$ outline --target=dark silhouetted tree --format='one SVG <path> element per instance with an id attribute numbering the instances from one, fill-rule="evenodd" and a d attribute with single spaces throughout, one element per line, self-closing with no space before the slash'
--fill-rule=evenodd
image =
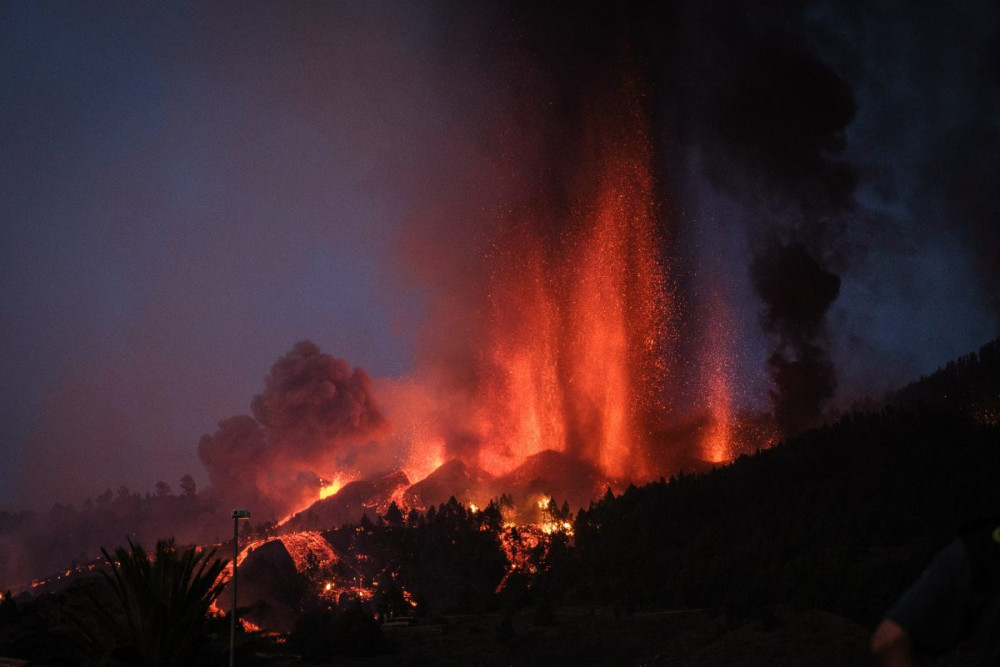
<path id="1" fill-rule="evenodd" d="M 101 572 L 112 594 L 100 600 L 97 594 L 90 594 L 90 603 L 70 613 L 71 629 L 68 638 L 78 657 L 88 664 L 161 666 L 209 664 L 220 659 L 218 648 L 210 646 L 208 631 L 208 609 L 221 592 L 226 582 L 220 577 L 226 562 L 213 558 L 214 551 L 203 551 L 193 548 L 178 551 L 172 539 L 158 542 L 152 557 L 140 545 L 129 540 L 129 548 L 119 547 L 112 554 L 102 550 L 110 572 Z"/>

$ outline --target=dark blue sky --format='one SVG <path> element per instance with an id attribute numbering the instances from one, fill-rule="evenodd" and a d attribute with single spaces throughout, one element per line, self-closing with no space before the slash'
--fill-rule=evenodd
<path id="1" fill-rule="evenodd" d="M 155 8 L 123 4 L 6 3 L 0 13 L 0 144 L 4 155 L 0 192 L 2 291 L 2 453 L 0 506 L 19 501 L 19 483 L 27 494 L 71 484 L 70 498 L 127 482 L 140 490 L 161 477 L 173 483 L 185 470 L 197 474 L 196 439 L 223 417 L 244 411 L 270 365 L 297 340 L 309 338 L 379 375 L 403 375 L 411 364 L 405 307 L 388 309 L 378 257 L 387 254 L 402 217 L 397 193 L 377 183 L 387 155 L 406 150 L 423 123 L 434 123 L 432 106 L 417 105 L 421 49 L 400 31 L 419 29 L 402 11 L 327 17 L 332 38 L 318 45 L 297 47 L 296 33 L 306 21 L 256 11 L 242 18 L 181 3 Z M 370 22 L 378 25 L 364 41 L 353 39 Z"/>
<path id="2" fill-rule="evenodd" d="M 460 207 L 451 203 L 452 191 L 484 182 L 468 178 L 488 158 L 490 123 L 482 111 L 498 93 L 473 64 L 449 63 L 439 6 L 414 3 L 248 4 L 24 2 L 0 5 L 0 479 L 0 507 L 21 507 L 53 499 L 74 501 L 124 483 L 141 491 L 189 472 L 204 480 L 195 445 L 220 419 L 245 411 L 269 366 L 298 340 L 306 339 L 378 377 L 403 377 L 412 369 L 423 304 L 448 282 L 415 283 L 400 267 L 400 245 L 413 240 L 415 220 L 440 205 L 455 216 L 455 238 L 433 240 L 440 250 L 476 243 L 477 192 L 474 188 Z M 840 297 L 829 314 L 842 405 L 862 391 L 880 392 L 979 346 L 998 333 L 997 315 L 979 249 L 996 246 L 998 156 L 992 149 L 1000 126 L 998 12 L 993 2 L 921 14 L 904 3 L 827 3 L 810 9 L 804 40 L 852 86 L 859 110 L 847 133 L 846 157 L 859 168 L 858 205 L 844 234 Z M 677 168 L 691 171 L 688 204 L 700 274 L 725 274 L 729 293 L 737 299 L 742 335 L 740 369 L 748 404 L 761 405 L 765 349 L 745 268 L 754 214 L 700 176 L 696 149 Z"/>

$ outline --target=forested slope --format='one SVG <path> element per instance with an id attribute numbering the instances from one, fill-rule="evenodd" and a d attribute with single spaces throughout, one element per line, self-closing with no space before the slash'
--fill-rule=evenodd
<path id="1" fill-rule="evenodd" d="M 560 556 L 538 588 L 541 594 L 599 603 L 617 600 L 629 605 L 707 606 L 744 615 L 771 603 L 782 602 L 841 613 L 866 623 L 873 623 L 940 546 L 946 543 L 964 523 L 1000 511 L 1000 427 L 979 422 L 962 411 L 937 408 L 903 409 L 888 407 L 880 412 L 852 415 L 710 473 L 674 478 L 606 497 L 577 516 L 575 546 Z"/>

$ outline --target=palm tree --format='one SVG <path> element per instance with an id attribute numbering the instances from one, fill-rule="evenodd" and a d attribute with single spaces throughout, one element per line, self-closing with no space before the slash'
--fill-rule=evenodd
<path id="1" fill-rule="evenodd" d="M 111 572 L 101 572 L 113 595 L 113 604 L 103 604 L 92 593 L 84 614 L 69 614 L 75 630 L 73 643 L 78 651 L 77 657 L 87 664 L 121 664 L 163 667 L 182 666 L 187 667 L 218 658 L 217 652 L 212 659 L 208 628 L 209 609 L 227 582 L 220 575 L 227 563 L 213 558 L 215 551 L 203 551 L 193 547 L 178 551 L 173 539 L 158 541 L 152 559 L 143 547 L 130 539 L 128 548 L 118 547 L 113 555 L 101 549 Z"/>

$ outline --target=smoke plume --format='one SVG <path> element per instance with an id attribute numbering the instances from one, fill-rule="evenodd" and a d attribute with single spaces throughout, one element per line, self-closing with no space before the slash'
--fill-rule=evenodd
<path id="1" fill-rule="evenodd" d="M 252 417 L 241 415 L 221 420 L 215 434 L 202 436 L 198 448 L 199 458 L 208 471 L 212 490 L 223 503 L 239 506 L 258 506 L 266 495 L 261 491 L 258 479 L 266 470 L 262 469 L 263 462 L 269 461 L 267 441 L 264 430 Z"/>
<path id="2" fill-rule="evenodd" d="M 255 418 L 267 432 L 272 446 L 291 456 L 298 456 L 308 460 L 334 452 L 346 442 L 356 442 L 378 434 L 386 428 L 386 422 L 372 396 L 371 380 L 361 368 L 351 369 L 347 362 L 322 353 L 315 343 L 302 341 L 275 363 L 266 377 L 264 391 L 254 397 L 251 407 Z"/>
<path id="3" fill-rule="evenodd" d="M 838 386 L 825 315 L 839 293 L 839 270 L 849 262 L 851 252 L 845 233 L 854 214 L 858 169 L 842 156 L 847 144 L 846 131 L 857 114 L 857 101 L 848 82 L 805 45 L 803 18 L 793 7 L 777 12 L 764 12 L 740 23 L 725 18 L 732 15 L 720 11 L 708 17 L 693 63 L 712 62 L 712 71 L 699 71 L 706 81 L 693 90 L 683 76 L 684 89 L 693 93 L 691 101 L 681 102 L 685 118 L 677 124 L 687 129 L 705 178 L 737 201 L 743 210 L 751 286 L 763 304 L 762 329 L 773 337 L 775 346 L 767 356 L 766 369 L 773 385 L 768 392 L 775 418 L 787 434 L 815 424 Z"/>
<path id="4" fill-rule="evenodd" d="M 768 371 L 774 383 L 771 398 L 777 422 L 786 434 L 792 434 L 814 424 L 820 418 L 822 405 L 833 396 L 836 386 L 834 367 L 823 344 L 827 310 L 839 294 L 840 278 L 828 271 L 799 243 L 783 244 L 774 240 L 755 258 L 750 270 L 755 288 L 766 306 L 762 319 L 765 330 L 774 335 L 779 344 L 768 359 Z"/>
<path id="5" fill-rule="evenodd" d="M 383 465 L 380 448 L 374 443 L 387 433 L 389 426 L 373 396 L 371 380 L 362 369 L 350 367 L 347 362 L 324 353 L 312 342 L 302 341 L 276 362 L 265 379 L 264 391 L 253 398 L 251 406 L 254 417 L 243 415 L 222 420 L 215 434 L 202 436 L 198 449 L 201 460 L 209 472 L 211 492 L 230 504 L 260 507 L 262 516 L 283 512 L 316 495 L 321 477 L 332 478 L 340 472 L 372 472 L 371 466 Z"/>

